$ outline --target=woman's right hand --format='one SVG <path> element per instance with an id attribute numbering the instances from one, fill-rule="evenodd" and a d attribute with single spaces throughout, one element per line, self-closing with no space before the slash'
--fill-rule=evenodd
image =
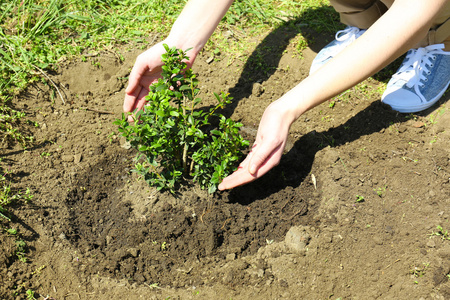
<path id="1" fill-rule="evenodd" d="M 285 147 L 290 127 L 294 119 L 291 109 L 279 100 L 270 105 L 265 111 L 260 122 L 255 142 L 251 151 L 246 158 L 240 165 L 237 171 L 225 178 L 219 185 L 219 190 L 229 189 L 246 184 L 262 176 L 279 163 Z"/>
<path id="2" fill-rule="evenodd" d="M 161 55 L 167 52 L 162 44 L 167 43 L 171 48 L 171 45 L 164 41 L 155 45 L 138 56 L 129 76 L 129 81 L 125 93 L 125 97 L 123 107 L 124 112 L 132 112 L 137 108 L 142 109 L 146 102 L 145 98 L 149 92 L 149 86 L 160 78 L 161 78 L 162 68 L 163 64 L 161 60 Z M 196 56 L 192 51 L 188 51 L 187 55 L 191 57 L 187 63 L 187 68 L 191 68 Z M 128 121 L 132 121 L 132 117 L 130 116 Z"/>

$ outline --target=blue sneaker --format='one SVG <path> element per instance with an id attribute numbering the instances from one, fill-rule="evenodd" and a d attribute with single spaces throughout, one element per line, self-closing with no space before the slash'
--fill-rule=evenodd
<path id="1" fill-rule="evenodd" d="M 449 86 L 450 82 L 450 52 L 443 51 L 445 44 L 437 44 L 421 48 L 409 50 L 405 59 L 400 67 L 388 83 L 386 90 L 382 96 L 381 101 L 389 105 L 395 110 L 402 113 L 412 113 L 421 111 L 430 107 L 440 99 Z"/>
<path id="2" fill-rule="evenodd" d="M 362 35 L 366 30 L 361 29 L 351 26 L 349 26 L 345 29 L 337 32 L 335 36 L 335 40 L 330 43 L 321 50 L 317 55 L 313 61 L 310 70 L 310 74 L 314 73 L 318 69 L 332 58 L 334 57 L 345 48 L 354 41 Z"/>

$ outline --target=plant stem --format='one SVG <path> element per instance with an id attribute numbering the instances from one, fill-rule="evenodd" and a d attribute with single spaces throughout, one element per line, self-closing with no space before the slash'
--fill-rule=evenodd
<path id="1" fill-rule="evenodd" d="M 186 176 L 188 173 L 187 163 L 187 159 L 188 145 L 186 139 L 187 139 L 186 130 L 184 130 L 184 144 L 182 160 L 183 169 Z M 186 122 L 186 98 L 187 97 L 183 96 L 183 103 L 182 107 L 185 126 L 187 125 Z"/>

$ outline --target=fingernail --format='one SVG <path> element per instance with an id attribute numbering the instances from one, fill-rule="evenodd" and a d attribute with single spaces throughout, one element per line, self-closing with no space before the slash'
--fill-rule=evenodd
<path id="1" fill-rule="evenodd" d="M 249 172 L 252 174 L 255 174 L 256 172 L 256 168 L 257 170 L 256 165 L 251 165 Z"/>

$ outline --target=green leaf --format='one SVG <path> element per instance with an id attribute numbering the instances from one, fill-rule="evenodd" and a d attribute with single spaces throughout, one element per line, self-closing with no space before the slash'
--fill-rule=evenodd
<path id="1" fill-rule="evenodd" d="M 17 234 L 17 230 L 13 228 L 9 228 L 8 230 L 7 228 L 7 232 L 12 235 L 16 235 Z"/>
<path id="2" fill-rule="evenodd" d="M 218 135 L 216 136 L 221 136 L 222 134 L 223 133 L 218 130 L 211 130 L 211 134 Z"/>
<path id="3" fill-rule="evenodd" d="M 192 115 L 189 115 L 187 119 L 187 120 L 190 125 L 194 125 L 194 119 Z"/>
<path id="4" fill-rule="evenodd" d="M 189 90 L 192 88 L 188 85 L 182 85 L 179 89 L 180 91 Z"/>
<path id="5" fill-rule="evenodd" d="M 213 194 L 215 191 L 216 193 L 217 187 L 218 186 L 211 184 L 208 189 L 208 193 L 211 194 Z"/>

